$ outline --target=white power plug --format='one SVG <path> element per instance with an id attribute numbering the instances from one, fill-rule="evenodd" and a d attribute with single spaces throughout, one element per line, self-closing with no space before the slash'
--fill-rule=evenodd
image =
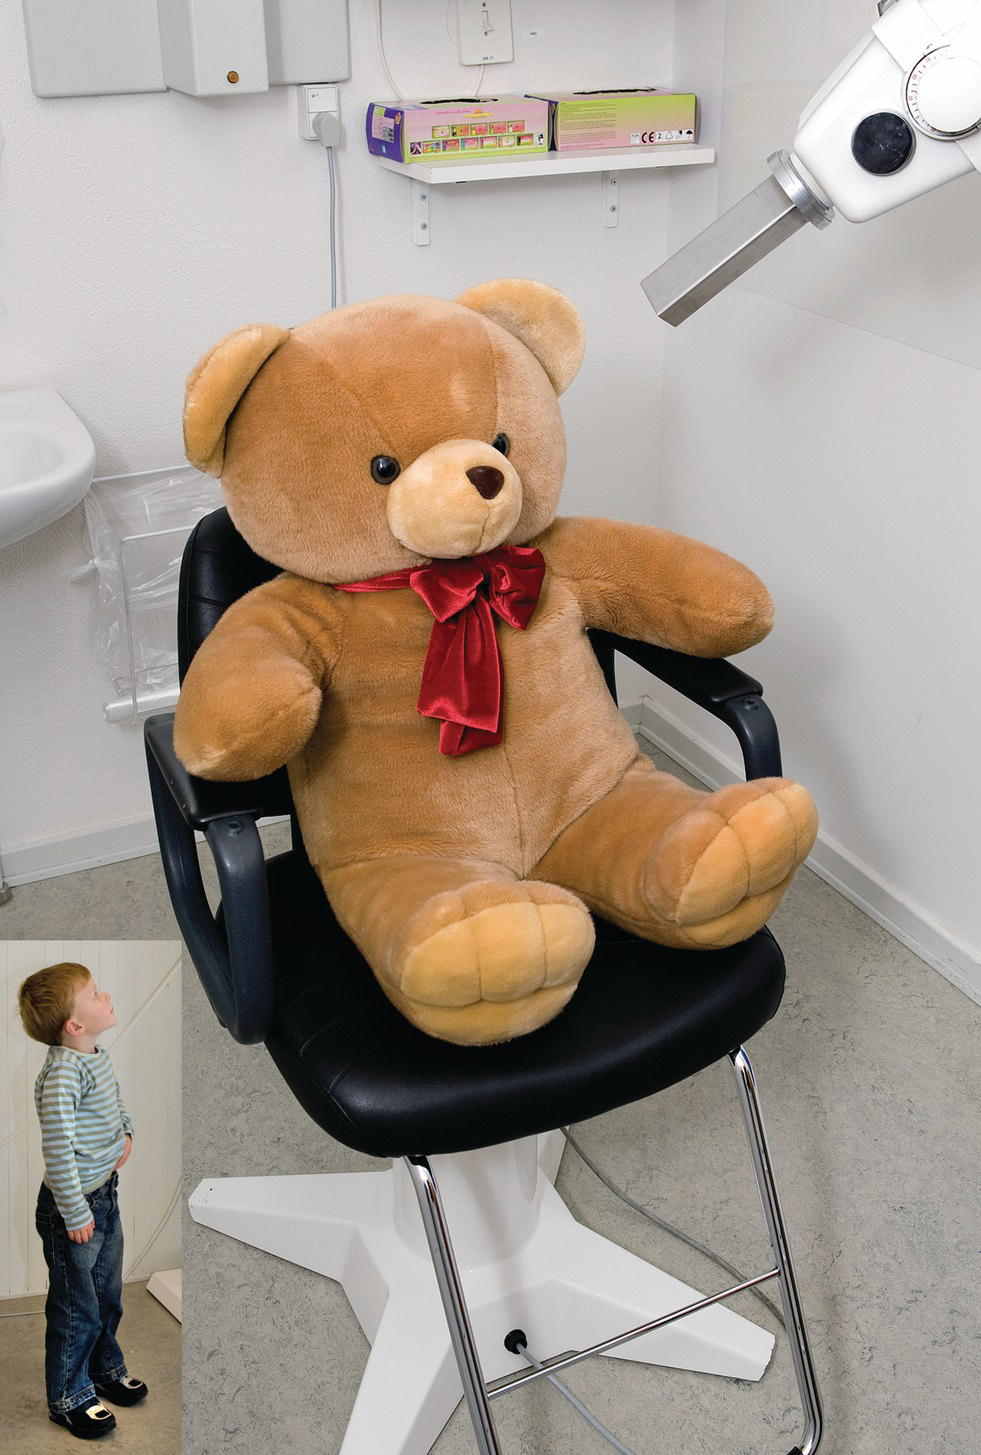
<path id="1" fill-rule="evenodd" d="M 339 144 L 341 137 L 338 85 L 317 83 L 298 85 L 297 90 L 299 137 L 312 141 L 319 140 L 325 146 L 335 146 Z"/>

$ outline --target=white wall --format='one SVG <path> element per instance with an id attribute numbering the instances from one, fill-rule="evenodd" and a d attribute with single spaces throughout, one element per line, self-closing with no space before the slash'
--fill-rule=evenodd
<path id="1" fill-rule="evenodd" d="M 5 1110 L 0 1130 L 0 1298 L 43 1293 L 48 1283 L 40 1241 L 34 1227 L 34 1211 L 43 1169 L 33 1087 L 48 1050 L 25 1035 L 17 1013 L 17 989 L 25 977 L 44 966 L 67 960 L 86 964 L 102 989 L 111 989 L 119 1023 L 99 1039 L 111 1054 L 122 1097 L 134 1125 L 133 1153 L 120 1174 L 120 1210 L 124 1233 L 124 1277 L 128 1282 L 148 1279 L 153 1272 L 180 1266 L 181 1088 L 181 944 L 176 941 L 53 942 L 0 941 L 0 1104 Z"/>
<path id="2" fill-rule="evenodd" d="M 296 138 L 292 89 L 278 87 L 266 95 L 198 101 L 176 93 L 39 101 L 30 90 L 20 5 L 0 6 L 0 120 L 6 145 L 0 160 L 0 389 L 48 383 L 63 392 L 98 444 L 97 476 L 175 465 L 182 460 L 180 418 L 184 378 L 200 355 L 226 332 L 248 321 L 299 322 L 329 306 L 326 154 Z M 512 275 L 541 278 L 569 292 L 590 328 L 588 363 L 567 399 L 571 459 L 565 509 L 630 516 L 637 504 L 652 511 L 660 457 L 658 397 L 663 332 L 643 304 L 637 281 L 663 254 L 669 182 L 663 171 L 622 176 L 620 227 L 601 225 L 601 179 L 596 175 L 437 189 L 432 202 L 432 245 L 417 249 L 409 239 L 410 187 L 369 160 L 361 137 L 365 104 L 388 95 L 376 49 L 371 0 L 352 0 L 352 79 L 340 88 L 347 143 L 339 156 L 344 302 L 404 290 L 450 296 L 483 279 Z M 8 710 L 0 727 L 0 852 L 15 880 L 153 846 L 139 729 L 102 723 L 101 703 L 113 695 L 91 648 L 92 587 L 66 581 L 86 556 L 80 510 L 0 557 L 0 677 Z M 482 94 L 561 87 L 658 83 L 671 77 L 672 0 L 623 0 L 607 11 L 580 0 L 514 0 L 516 63 L 488 68 Z M 406 95 L 466 94 L 479 73 L 457 63 L 444 0 L 385 6 L 387 51 L 397 82 Z M 541 42 L 524 38 L 531 21 L 545 31 Z"/>
<path id="3" fill-rule="evenodd" d="M 566 404 L 571 460 L 564 508 L 667 524 L 745 558 L 772 586 L 779 608 L 776 633 L 744 663 L 763 677 L 784 731 L 787 769 L 813 788 L 823 815 L 822 868 L 959 982 L 981 996 L 981 901 L 976 891 L 978 613 L 974 605 L 980 496 L 972 478 L 981 400 L 977 256 L 981 187 L 970 177 L 874 223 L 805 230 L 676 332 L 657 323 L 636 284 L 664 255 L 763 178 L 767 152 L 790 142 L 801 106 L 875 16 L 850 0 L 785 8 L 775 0 L 684 0 L 674 21 L 671 0 L 597 7 L 580 0 L 514 0 L 517 62 L 490 70 L 483 91 L 676 81 L 700 91 L 706 141 L 721 137 L 720 166 L 683 172 L 621 174 L 621 226 L 602 228 L 598 176 L 435 189 L 429 249 L 409 242 L 409 186 L 365 157 L 359 132 L 364 102 L 384 95 L 370 0 L 352 0 L 352 80 L 340 88 L 348 140 L 340 159 L 344 300 L 409 289 L 449 296 L 478 280 L 506 274 L 540 277 L 567 290 L 587 318 L 590 353 Z M 99 475 L 179 463 L 182 380 L 193 363 L 224 332 L 250 319 L 292 323 L 324 309 L 328 291 L 326 158 L 295 139 L 291 93 L 200 101 L 174 94 L 39 102 L 30 92 L 19 7 L 0 11 L 0 116 L 7 141 L 0 168 L 0 388 L 47 382 L 62 390 L 97 438 Z M 90 592 L 64 579 L 84 559 L 79 512 L 2 557 L 0 672 L 11 708 L 0 731 L 0 853 L 26 875 L 151 845 L 138 732 L 100 721 L 106 689 L 88 641 Z M 389 59 L 405 94 L 461 94 L 475 78 L 456 64 L 444 0 L 386 6 Z M 723 771 L 731 740 L 664 693 L 654 693 Z M 628 670 L 624 701 L 647 680 Z M 545 32 L 538 43 L 524 36 L 533 21 Z"/>
<path id="4" fill-rule="evenodd" d="M 764 682 L 783 729 L 786 769 L 812 788 L 822 813 L 822 867 L 960 984 L 981 1000 L 977 742 L 981 707 L 978 577 L 981 506 L 976 467 L 981 409 L 981 271 L 976 244 L 981 226 L 981 184 L 970 176 L 878 220 L 856 226 L 838 218 L 826 232 L 807 227 L 669 336 L 664 373 L 661 517 L 666 526 L 716 539 L 755 567 L 772 588 L 779 612 L 773 637 L 742 659 Z M 767 154 L 791 143 L 802 106 L 875 18 L 846 0 L 787 8 L 778 0 L 703 0 L 699 19 L 679 19 L 679 47 L 703 42 L 706 11 L 724 64 L 719 165 L 707 180 L 673 192 L 680 208 L 670 235 L 678 245 L 763 180 Z M 651 694 L 711 756 L 732 753 L 726 730 L 695 715 L 671 693 Z"/>

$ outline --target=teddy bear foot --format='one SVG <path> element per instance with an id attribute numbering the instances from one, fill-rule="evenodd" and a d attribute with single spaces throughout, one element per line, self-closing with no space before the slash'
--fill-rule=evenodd
<path id="1" fill-rule="evenodd" d="M 386 995 L 395 1007 L 416 1027 L 434 1038 L 460 1045 L 488 1045 L 505 1042 L 527 1034 L 548 1023 L 565 1007 L 577 988 L 577 977 L 565 985 L 536 991 L 512 1001 L 498 1003 L 482 1001 L 463 1007 L 434 1006 L 414 1001 L 387 985 L 382 985 Z"/>
<path id="2" fill-rule="evenodd" d="M 788 779 L 770 778 L 734 785 L 705 796 L 665 832 L 648 867 L 647 892 L 654 911 L 682 932 L 686 942 L 694 947 L 720 948 L 740 942 L 760 928 L 773 913 L 793 875 L 814 844 L 818 824 L 816 811 L 808 790 Z"/>
<path id="3" fill-rule="evenodd" d="M 386 995 L 412 1023 L 432 1036 L 461 1044 L 489 1044 L 529 1033 L 553 1018 L 570 999 L 593 952 L 596 934 L 588 910 L 574 895 L 556 886 L 524 881 L 472 884 L 450 905 L 445 895 L 425 906 L 413 923 L 412 945 L 406 947 L 397 984 L 382 982 Z"/>

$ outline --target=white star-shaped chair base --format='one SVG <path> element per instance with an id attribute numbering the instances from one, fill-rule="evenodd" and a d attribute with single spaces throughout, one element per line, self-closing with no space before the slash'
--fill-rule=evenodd
<path id="1" fill-rule="evenodd" d="M 190 1198 L 190 1214 L 201 1223 L 340 1283 L 372 1347 L 339 1455 L 427 1455 L 462 1397 L 462 1387 L 412 1182 L 402 1161 L 376 1172 L 203 1180 Z M 565 1142 L 561 1131 L 470 1152 L 428 1159 L 438 1183 L 487 1383 L 529 1366 L 503 1346 L 506 1333 L 520 1327 L 539 1359 L 589 1346 L 700 1299 L 700 1293 L 577 1222 L 553 1186 Z M 769 1365 L 774 1336 L 718 1304 L 611 1350 L 609 1356 L 756 1381 Z"/>

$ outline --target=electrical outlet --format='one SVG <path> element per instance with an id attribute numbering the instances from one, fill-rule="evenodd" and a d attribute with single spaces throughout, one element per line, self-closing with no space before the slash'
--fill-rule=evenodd
<path id="1" fill-rule="evenodd" d="M 314 118 L 321 112 L 327 112 L 339 118 L 339 101 L 337 85 L 316 83 L 297 85 L 298 125 L 299 134 L 302 139 L 314 140 L 318 139 L 313 127 Z"/>
<path id="2" fill-rule="evenodd" d="M 460 59 L 463 65 L 479 65 L 513 61 L 514 56 L 511 9 L 510 0 L 457 0 Z"/>

